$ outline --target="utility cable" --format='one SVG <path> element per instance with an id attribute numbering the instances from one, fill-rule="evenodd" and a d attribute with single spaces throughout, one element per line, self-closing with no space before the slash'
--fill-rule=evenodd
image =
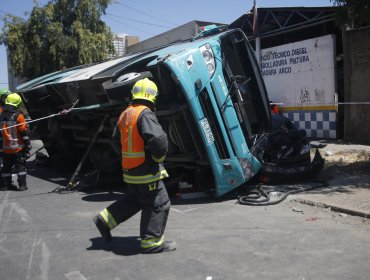
<path id="1" fill-rule="evenodd" d="M 105 14 L 107 15 L 123 19 L 136 22 L 138 23 L 145 24 L 147 25 L 160 27 L 165 28 L 172 28 L 172 27 L 160 25 L 152 23 L 141 21 L 137 20 L 124 17 L 108 13 Z"/>
<path id="2" fill-rule="evenodd" d="M 154 36 L 156 34 L 148 32 L 140 29 L 128 24 L 123 23 L 109 16 L 105 16 L 109 19 L 115 22 L 128 27 L 135 29 L 138 31 L 149 34 L 150 35 Z"/>
<path id="3" fill-rule="evenodd" d="M 136 9 L 129 6 L 119 1 L 117 1 L 117 4 L 119 4 L 128 8 L 135 11 L 141 15 L 143 15 L 143 14 L 149 17 L 151 17 L 157 20 L 168 23 L 172 25 L 176 26 L 178 25 L 174 23 L 167 20 L 162 19 L 154 16 L 152 14 L 146 13 L 141 10 Z"/>
<path id="4" fill-rule="evenodd" d="M 65 115 L 69 113 L 74 109 L 80 109 L 78 108 L 74 108 L 76 104 L 77 104 L 79 100 L 77 100 L 72 106 L 72 107 L 68 109 L 64 109 L 61 111 L 57 113 L 56 113 L 43 117 L 37 119 L 24 122 L 14 125 L 4 128 L 0 128 L 0 132 L 1 131 L 15 127 L 20 126 L 22 125 L 31 123 L 40 121 L 46 119 L 58 116 Z"/>
<path id="5" fill-rule="evenodd" d="M 109 106 L 123 104 L 120 102 L 113 102 L 109 104 L 102 104 L 104 105 L 99 104 L 82 107 L 80 107 L 74 108 L 76 104 L 77 104 L 79 100 L 78 100 L 68 109 L 63 109 L 62 111 L 46 116 L 36 119 L 28 121 L 4 128 L 0 128 L 0 131 L 25 124 L 36 122 L 46 119 L 54 117 L 59 116 L 65 115 L 73 111 L 74 112 L 78 112 L 91 110 L 105 107 Z"/>
<path id="6" fill-rule="evenodd" d="M 8 15 L 19 18 L 23 20 L 25 20 L 20 16 L 18 16 L 9 12 L 5 11 L 0 9 L 0 12 L 4 14 L 6 15 L 4 16 Z"/>
<path id="7" fill-rule="evenodd" d="M 283 103 L 276 102 L 272 102 L 268 104 L 270 105 L 277 105 L 289 107 L 308 107 L 333 105 L 335 106 L 338 105 L 370 105 L 370 101 L 366 101 L 360 102 L 352 101 L 354 102 L 337 102 L 325 103 L 321 103 L 309 104 L 311 103 L 297 105 L 293 104 L 292 105 Z"/>

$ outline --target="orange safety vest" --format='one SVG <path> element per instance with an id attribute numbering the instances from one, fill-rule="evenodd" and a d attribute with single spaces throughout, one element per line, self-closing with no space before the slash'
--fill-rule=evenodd
<path id="1" fill-rule="evenodd" d="M 22 150 L 24 146 L 24 145 L 20 131 L 27 131 L 28 129 L 25 118 L 24 118 L 23 114 L 20 114 L 14 113 L 10 120 L 6 121 L 1 121 L 1 128 L 5 130 L 1 131 L 3 138 L 3 152 L 9 154 L 16 153 Z M 15 125 L 17 124 L 21 124 L 21 125 L 14 127 L 10 127 Z"/>
<path id="2" fill-rule="evenodd" d="M 118 121 L 118 127 L 120 131 L 121 136 L 122 168 L 128 170 L 137 167 L 145 162 L 144 140 L 139 133 L 137 123 L 138 118 L 142 111 L 148 107 L 138 104 L 134 104 L 136 105 L 131 105 L 123 112 L 121 114 Z"/>

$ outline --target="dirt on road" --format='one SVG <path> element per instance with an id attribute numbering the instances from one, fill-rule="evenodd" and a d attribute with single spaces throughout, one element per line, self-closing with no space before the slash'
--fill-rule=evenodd
<path id="1" fill-rule="evenodd" d="M 322 172 L 327 174 L 334 175 L 341 173 L 341 174 L 345 173 L 353 175 L 359 175 L 370 174 L 370 153 L 365 150 L 349 150 L 339 151 L 331 150 L 327 150 L 322 152 L 323 159 L 325 157 L 325 164 Z"/>

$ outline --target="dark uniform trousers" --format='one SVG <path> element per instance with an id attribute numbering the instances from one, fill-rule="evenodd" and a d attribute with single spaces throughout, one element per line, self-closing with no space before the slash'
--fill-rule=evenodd
<path id="1" fill-rule="evenodd" d="M 149 240 L 155 238 L 159 238 L 163 235 L 166 226 L 171 203 L 165 186 L 162 180 L 147 184 L 127 184 L 127 192 L 123 197 L 106 208 L 114 218 L 117 225 L 127 220 L 141 210 L 142 210 L 141 216 L 140 233 L 141 240 Z M 157 250 L 162 248 L 164 244 L 150 249 Z"/>
<path id="2" fill-rule="evenodd" d="M 27 186 L 26 179 L 27 172 L 26 167 L 26 158 L 23 152 L 17 152 L 19 153 L 14 153 L 10 154 L 6 153 L 3 154 L 3 166 L 1 171 L 1 175 L 3 180 L 3 184 L 9 187 L 11 184 L 12 176 L 12 172 L 13 166 L 15 167 L 18 177 L 18 183 L 20 187 L 23 186 Z"/>

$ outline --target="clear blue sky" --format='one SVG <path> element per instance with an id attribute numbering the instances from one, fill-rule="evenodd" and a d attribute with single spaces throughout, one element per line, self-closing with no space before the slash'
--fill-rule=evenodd
<path id="1" fill-rule="evenodd" d="M 253 5 L 253 0 L 231 0 L 227 1 L 201 0 L 192 0 L 176 1 L 162 0 L 158 1 L 142 0 L 129 1 L 123 0 L 114 0 L 107 10 L 107 15 L 102 18 L 114 33 L 123 33 L 138 36 L 143 40 L 159 34 L 178 26 L 194 20 L 214 22 L 229 24 L 230 23 L 251 9 Z M 1 0 L 0 5 L 0 29 L 2 29 L 3 23 L 2 18 L 7 12 L 28 19 L 27 12 L 31 11 L 33 7 L 33 0 Z M 308 7 L 317 6 L 332 6 L 331 0 L 257 0 L 257 7 L 289 7 L 304 6 Z M 7 65 L 5 48 L 2 44 L 0 47 L 0 88 L 8 88 Z M 46 4 L 48 0 L 37 0 L 40 6 Z"/>

